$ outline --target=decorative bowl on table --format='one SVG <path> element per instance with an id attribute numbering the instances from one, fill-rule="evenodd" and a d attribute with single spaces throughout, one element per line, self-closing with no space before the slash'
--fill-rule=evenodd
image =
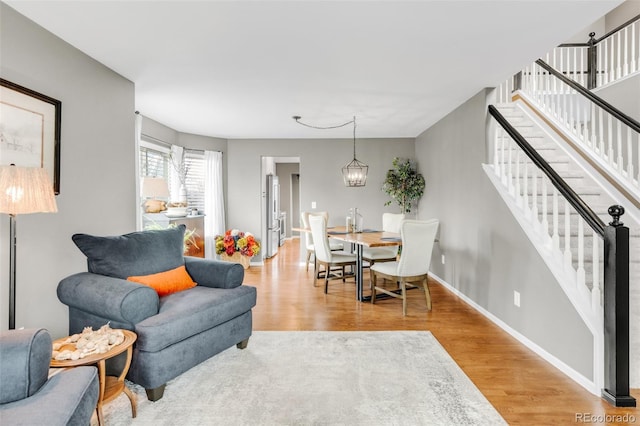
<path id="1" fill-rule="evenodd" d="M 172 206 L 166 208 L 168 209 L 164 212 L 167 217 L 173 218 L 180 217 L 186 217 L 188 213 L 188 209 L 185 205 L 185 207 L 170 207 Z"/>

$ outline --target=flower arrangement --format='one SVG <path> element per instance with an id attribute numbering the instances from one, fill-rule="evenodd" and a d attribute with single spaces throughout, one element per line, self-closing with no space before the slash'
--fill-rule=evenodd
<path id="1" fill-rule="evenodd" d="M 236 229 L 232 230 L 227 230 L 224 235 L 219 235 L 215 237 L 216 249 L 216 253 L 219 254 L 225 253 L 230 256 L 239 251 L 243 256 L 251 257 L 259 253 L 260 249 L 260 244 L 250 232 L 243 232 Z"/>

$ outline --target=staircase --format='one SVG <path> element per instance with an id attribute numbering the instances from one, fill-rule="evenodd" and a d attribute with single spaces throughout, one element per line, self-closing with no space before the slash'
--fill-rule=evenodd
<path id="1" fill-rule="evenodd" d="M 499 86 L 495 92 L 497 104 L 489 106 L 490 120 L 487 133 L 492 146 L 490 158 L 483 167 L 491 181 L 552 273 L 593 336 L 593 377 L 588 379 L 572 371 L 565 372 L 594 393 L 600 395 L 614 406 L 636 406 L 636 401 L 629 393 L 629 388 L 640 388 L 640 123 L 597 96 L 591 90 L 613 84 L 621 79 L 640 78 L 640 14 L 597 39 L 590 33 L 588 42 L 561 45 Z M 621 205 L 627 211 L 620 217 L 621 209 Z M 639 98 L 640 92 L 628 94 Z M 628 283 L 626 274 L 628 253 Z"/>
<path id="2" fill-rule="evenodd" d="M 491 180 L 553 273 L 575 308 L 594 336 L 594 377 L 592 391 L 599 392 L 602 387 L 604 361 L 602 356 L 603 348 L 603 241 L 569 205 L 518 146 L 503 135 L 498 135 L 495 144 L 492 164 L 483 166 Z M 528 102 L 523 101 L 526 96 L 522 95 L 513 102 L 496 104 L 496 108 L 502 115 L 552 167 L 605 224 L 613 221 L 607 210 L 612 205 L 630 206 L 630 202 L 605 183 L 597 173 L 548 123 L 543 114 L 533 109 Z M 630 230 L 630 337 L 630 383 L 640 386 L 640 224 L 638 210 L 631 205 L 630 211 L 620 219 Z"/>

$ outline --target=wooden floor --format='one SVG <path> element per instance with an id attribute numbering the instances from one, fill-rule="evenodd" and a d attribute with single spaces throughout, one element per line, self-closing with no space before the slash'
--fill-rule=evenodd
<path id="1" fill-rule="evenodd" d="M 618 425 L 633 424 L 640 425 L 640 409 L 615 408 L 585 390 L 436 282 L 429 282 L 434 308 L 428 313 L 422 292 L 415 290 L 410 292 L 406 317 L 402 317 L 401 301 L 397 299 L 379 300 L 376 304 L 357 302 L 355 298 L 355 284 L 352 278 L 344 284 L 339 280 L 329 281 L 329 293 L 325 296 L 322 282 L 314 288 L 312 266 L 307 273 L 299 255 L 299 239 L 288 240 L 273 259 L 266 260 L 264 266 L 253 266 L 246 271 L 245 283 L 258 287 L 258 300 L 254 312 L 254 330 L 319 330 L 342 331 L 407 330 L 429 330 L 510 425 L 564 425 L 585 423 Z M 597 416 L 608 416 L 611 421 L 598 422 Z M 634 390 L 631 394 L 640 400 L 640 391 Z"/>

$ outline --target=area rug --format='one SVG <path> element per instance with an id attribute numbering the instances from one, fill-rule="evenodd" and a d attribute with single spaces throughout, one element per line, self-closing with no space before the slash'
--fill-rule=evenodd
<path id="1" fill-rule="evenodd" d="M 142 387 L 126 382 L 138 397 L 138 416 L 132 420 L 128 398 L 124 394 L 104 406 L 105 425 L 275 425 L 496 425 L 507 424 L 447 353 L 430 332 L 417 331 L 347 332 L 275 332 L 254 332 L 245 351 L 234 346 L 186 372 L 168 383 L 163 398 L 155 403 L 148 401 Z"/>

